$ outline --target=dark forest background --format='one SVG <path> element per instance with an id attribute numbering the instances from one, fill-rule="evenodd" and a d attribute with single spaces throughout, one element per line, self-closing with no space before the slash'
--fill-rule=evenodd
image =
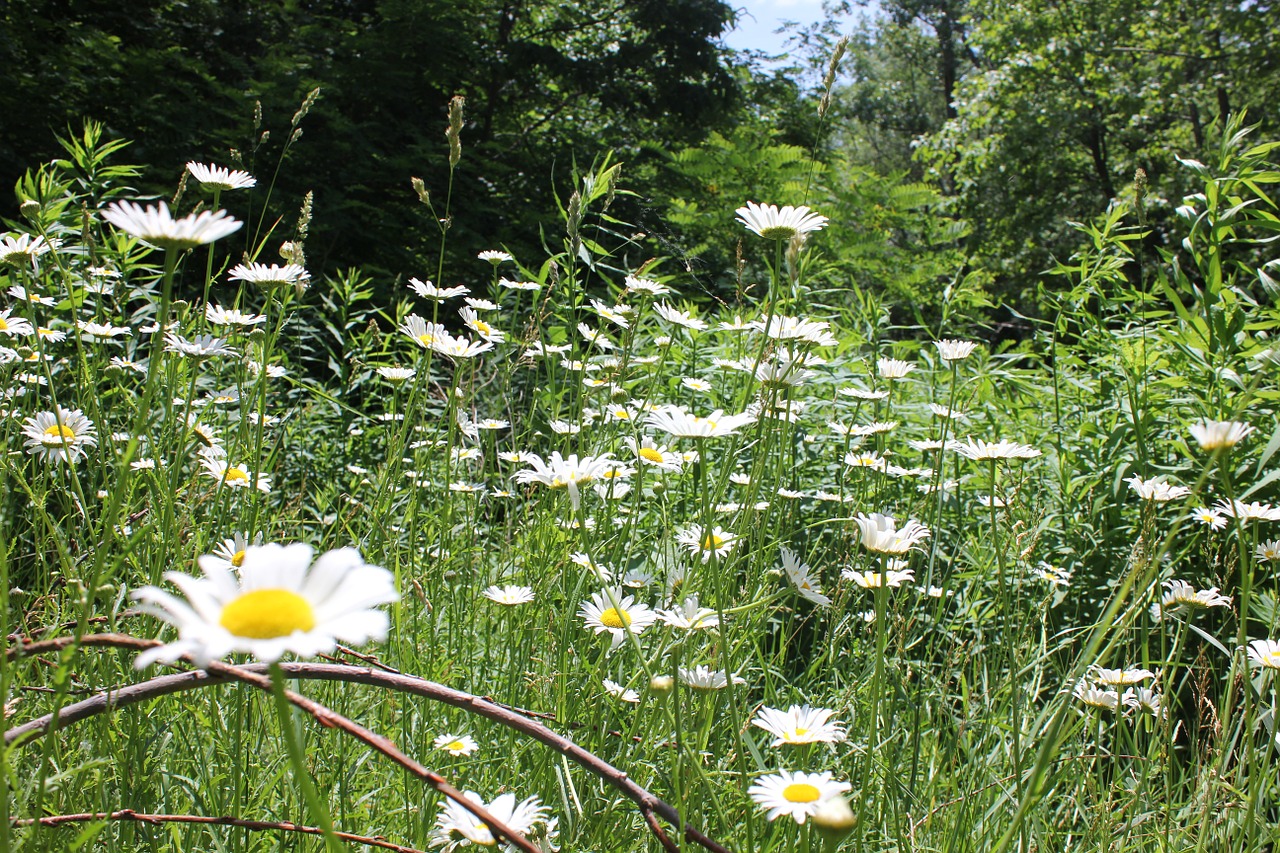
<path id="1" fill-rule="evenodd" d="M 255 192 L 224 200 L 238 216 L 256 215 L 264 204 L 285 235 L 306 192 L 315 193 L 307 259 L 316 278 L 356 265 L 384 283 L 435 271 L 440 233 L 409 183 L 419 175 L 440 209 L 450 183 L 444 126 L 450 97 L 466 97 L 463 158 L 454 178 L 449 270 L 474 270 L 474 252 L 503 246 L 534 267 L 578 172 L 609 152 L 625 166 L 616 218 L 650 237 L 644 249 L 676 259 L 706 294 L 724 292 L 734 281 L 733 210 L 747 200 L 812 205 L 839 225 L 818 236 L 831 282 L 878 291 L 928 309 L 946 284 L 964 280 L 977 292 L 1015 304 L 1079 241 L 1068 221 L 1091 219 L 1114 198 L 1133 196 L 1136 170 L 1143 169 L 1150 240 L 1160 244 L 1190 183 L 1172 155 L 1201 160 L 1216 146 L 1225 115 L 1243 110 L 1272 137 L 1280 124 L 1280 15 L 1271 3 L 910 0 L 880 3 L 871 16 L 852 3 L 828 3 L 825 23 L 795 32 L 789 62 L 768 67 L 727 49 L 720 39 L 741 11 L 720 0 L 586 0 L 570 4 L 500 0 L 140 0 L 128 4 L 79 0 L 9 0 L 0 11 L 0 185 L 13 186 L 26 170 L 61 154 L 56 137 L 79 133 L 85 118 L 104 123 L 107 135 L 132 141 L 118 158 L 144 166 L 136 189 L 169 198 L 188 159 L 246 168 L 260 179 Z M 819 118 L 822 79 L 838 36 L 851 35 L 824 120 Z M 305 118 L 298 107 L 316 87 L 321 91 Z M 16 221 L 18 199 L 8 198 L 0 213 Z"/>

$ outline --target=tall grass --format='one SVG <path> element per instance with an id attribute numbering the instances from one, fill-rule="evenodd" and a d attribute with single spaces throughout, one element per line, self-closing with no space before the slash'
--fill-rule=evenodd
<path id="1" fill-rule="evenodd" d="M 57 248 L 6 254 L 1 284 L 49 302 L 7 296 L 6 326 L 20 317 L 48 333 L 5 336 L 0 578 L 9 651 L 0 674 L 7 729 L 158 673 L 134 669 L 134 649 L 93 645 L 92 635 L 174 638 L 129 597 L 232 539 L 358 547 L 365 560 L 393 571 L 400 594 L 387 639 L 330 658 L 417 676 L 519 710 L 647 789 L 730 850 L 1256 850 L 1275 832 L 1275 658 L 1246 648 L 1278 633 L 1272 523 L 1276 473 L 1275 269 L 1246 262 L 1275 233 L 1273 145 L 1255 145 L 1236 121 L 1211 163 L 1183 162 L 1204 184 L 1182 207 L 1182 244 L 1154 248 L 1145 238 L 1140 197 L 1080 226 L 1082 248 L 1046 281 L 1046 314 L 1021 341 L 986 340 L 980 318 L 948 314 L 946 329 L 894 325 L 888 305 L 812 273 L 821 251 L 838 251 L 840 222 L 801 242 L 737 233 L 760 301 L 728 305 L 685 301 L 677 265 L 649 254 L 612 210 L 625 173 L 608 158 L 575 177 L 559 204 L 564 227 L 545 258 L 477 260 L 473 269 L 434 270 L 434 285 L 466 281 L 482 323 L 460 319 L 461 295 L 432 301 L 407 288 L 389 305 L 357 271 L 291 288 L 228 281 L 232 262 L 272 259 L 283 234 L 252 218 L 264 208 L 257 189 L 207 197 L 188 181 L 184 205 L 221 204 L 248 225 L 207 249 L 155 251 L 100 218 L 134 175 L 94 126 L 20 184 L 24 232 Z M 324 841 L 282 828 L 136 821 L 112 811 L 309 823 L 421 850 L 431 845 L 444 799 L 411 771 L 306 715 L 288 716 L 285 694 L 225 682 L 162 696 L 11 741 L 0 755 L 0 847 L 7 849 L 215 850 L 318 849 Z M 615 785 L 520 730 L 439 701 L 378 687 L 305 679 L 288 686 L 393 742 L 462 790 L 542 798 L 559 836 L 531 834 L 544 849 L 616 851 L 661 849 L 642 813 Z M 763 776 L 786 769 L 845 780 L 856 825 L 839 841 L 785 816 L 771 822 L 748 793 Z M 677 607 L 692 594 L 719 622 L 711 629 L 592 630 L 580 612 L 593 597 L 611 612 Z M 98 438 L 70 463 L 27 452 L 27 420 L 60 407 L 84 412 Z M 777 749 L 753 720 L 760 708 L 831 708 L 846 739 Z M 663 405 L 752 416 L 727 434 L 685 439 L 654 426 Z M 468 357 L 443 355 L 402 330 L 414 314 L 488 349 Z M 930 534 L 899 550 L 865 534 L 873 513 L 922 522 Z M 182 336 L 223 335 L 236 355 L 192 359 L 166 350 L 165 323 Z M 1232 447 L 1203 447 L 1190 428 L 1205 421 L 1242 421 L 1255 429 Z M 577 455 L 581 483 L 521 481 L 554 452 Z M 239 332 L 209 323 L 208 302 L 264 316 Z M 1218 607 L 1164 597 L 1175 579 L 1231 599 Z M 490 585 L 530 587 L 532 602 L 505 606 L 482 595 Z M 211 476 L 200 452 L 212 443 L 243 476 Z M 474 737 L 478 750 L 457 757 L 433 745 L 440 734 Z M 700 666 L 726 677 L 723 689 L 696 689 L 681 673 Z M 973 354 L 945 360 L 939 338 L 975 340 Z M 811 568 L 803 590 L 784 569 L 783 549 Z M 282 259 L 305 262 L 305 214 Z M 122 328 L 109 338 L 86 331 L 86 321 Z M 466 209 L 447 193 L 442 223 Z M 412 367 L 411 378 L 385 377 L 377 367 Z M 466 168 L 455 128 L 449 164 Z M 301 725 L 299 752 L 290 760 L 290 723 Z M 604 688 L 606 679 L 635 694 L 626 702 Z M 234 487 L 266 474 L 271 490 Z M 698 847 L 669 826 L 672 846 Z"/>

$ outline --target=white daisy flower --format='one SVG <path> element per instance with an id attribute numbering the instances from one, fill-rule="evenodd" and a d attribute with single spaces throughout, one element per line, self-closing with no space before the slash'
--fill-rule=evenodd
<path id="1" fill-rule="evenodd" d="M 696 331 L 703 331 L 708 327 L 706 322 L 696 318 L 687 312 L 683 311 L 664 302 L 653 305 L 654 311 L 664 320 L 674 325 Z"/>
<path id="2" fill-rule="evenodd" d="M 30 322 L 24 318 L 11 316 L 12 309 L 6 309 L 0 310 L 0 335 L 11 337 L 16 336 L 27 336 L 33 334 L 34 328 Z"/>
<path id="3" fill-rule="evenodd" d="M 118 201 L 102 211 L 103 218 L 114 226 L 159 248 L 183 250 L 210 243 L 229 235 L 242 228 L 242 223 L 234 219 L 225 211 L 205 211 L 175 220 L 163 200 L 156 206 L 143 207 L 130 201 Z"/>
<path id="4" fill-rule="evenodd" d="M 551 489 L 564 488 L 568 490 L 573 508 L 577 509 L 580 503 L 580 486 L 592 483 L 619 464 L 610 455 L 578 457 L 575 453 L 565 458 L 556 450 L 547 460 L 531 453 L 526 461 L 532 468 L 515 473 L 514 478 L 519 483 L 541 483 Z"/>
<path id="5" fill-rule="evenodd" d="M 261 324 L 266 322 L 267 316 L 241 312 L 237 309 L 228 309 L 212 304 L 207 304 L 205 313 L 206 319 L 211 325 L 245 328 Z"/>
<path id="6" fill-rule="evenodd" d="M 226 339 L 207 335 L 200 335 L 193 339 L 189 340 L 173 332 L 165 334 L 165 351 L 175 353 L 185 357 L 197 359 L 219 356 L 233 356 L 238 354 L 236 350 L 226 345 Z"/>
<path id="7" fill-rule="evenodd" d="M 506 338 L 505 333 L 495 328 L 480 318 L 476 310 L 469 305 L 459 310 L 459 315 L 466 326 L 480 335 L 482 339 L 496 343 L 504 342 Z"/>
<path id="8" fill-rule="evenodd" d="M 822 742 L 835 743 L 845 741 L 846 735 L 841 723 L 828 722 L 835 710 L 807 706 L 793 705 L 786 711 L 765 707 L 761 708 L 751 723 L 775 736 L 775 740 L 770 745 L 774 747 Z"/>
<path id="9" fill-rule="evenodd" d="M 657 620 L 657 614 L 646 605 L 637 602 L 633 596 L 626 594 L 621 587 L 608 587 L 604 590 L 594 593 L 591 598 L 581 604 L 578 614 L 596 634 L 607 632 L 613 636 L 613 648 L 622 643 L 627 633 L 639 635 Z"/>
<path id="10" fill-rule="evenodd" d="M 96 429 L 80 409 L 72 410 L 59 406 L 56 411 L 42 412 L 25 420 L 23 432 L 27 437 L 25 444 L 30 454 L 36 455 L 47 461 L 72 463 L 79 457 L 86 455 L 85 447 L 97 445 Z"/>
<path id="11" fill-rule="evenodd" d="M 953 447 L 955 451 L 971 460 L 1008 459 L 1030 459 L 1042 455 L 1041 451 L 1032 447 L 1004 440 L 997 442 L 990 442 L 969 438 Z"/>
<path id="12" fill-rule="evenodd" d="M 862 545 L 870 551 L 888 554 L 904 554 L 931 535 L 929 529 L 914 519 L 908 521 L 901 529 L 897 528 L 894 517 L 872 512 L 871 516 L 859 515 L 853 520 L 859 525 Z"/>
<path id="13" fill-rule="evenodd" d="M 228 281 L 245 281 L 264 287 L 272 287 L 292 285 L 303 287 L 307 286 L 310 280 L 310 273 L 300 265 L 291 263 L 281 266 L 274 264 L 269 265 L 256 263 L 240 264 L 232 268 L 228 274 Z"/>
<path id="14" fill-rule="evenodd" d="M 218 482 L 234 489 L 255 487 L 264 494 L 270 494 L 270 476 L 260 473 L 254 480 L 251 467 L 245 464 L 229 464 L 223 459 L 204 455 L 201 459 L 202 465 L 206 469 L 206 473 Z"/>
<path id="15" fill-rule="evenodd" d="M 248 172 L 194 162 L 187 162 L 186 167 L 187 171 L 202 185 L 210 189 L 225 191 L 256 187 L 256 180 Z"/>
<path id="16" fill-rule="evenodd" d="M 646 423 L 675 437 L 694 438 L 718 437 L 733 434 L 741 427 L 755 421 L 754 415 L 747 413 L 726 416 L 721 409 L 704 418 L 691 414 L 682 407 L 668 405 L 661 407 L 650 415 Z"/>
<path id="17" fill-rule="evenodd" d="M 1177 579 L 1164 581 L 1165 590 L 1160 600 L 1151 606 L 1151 615 L 1158 621 L 1166 615 L 1176 615 L 1183 612 L 1194 612 L 1212 607 L 1231 606 L 1232 597 L 1221 595 L 1217 587 L 1201 590 L 1197 590 L 1187 582 Z"/>
<path id="18" fill-rule="evenodd" d="M 485 589 L 482 594 L 487 598 L 501 605 L 512 606 L 532 602 L 534 598 L 533 589 L 527 586 L 511 585 L 500 586 L 492 585 Z"/>
<path id="19" fill-rule="evenodd" d="M 492 847 L 498 846 L 498 839 L 484 823 L 462 805 L 448 798 L 437 817 L 430 844 L 434 847 L 443 847 L 443 853 L 453 853 L 460 848 L 473 845 Z M 513 793 L 502 794 L 486 805 L 479 795 L 471 791 L 465 791 L 463 797 L 488 811 L 492 817 L 520 835 L 527 835 L 539 824 L 546 824 L 546 810 L 535 795 L 517 803 Z"/>
<path id="20" fill-rule="evenodd" d="M 835 781 L 829 772 L 816 773 L 794 772 L 782 770 L 778 773 L 761 776 L 748 791 L 749 796 L 758 804 L 767 810 L 767 818 L 771 821 L 783 815 L 791 816 L 798 824 L 803 824 L 807 818 L 813 816 L 824 802 L 851 791 L 850 783 Z"/>
<path id="21" fill-rule="evenodd" d="M 433 742 L 435 747 L 444 751 L 455 757 L 469 755 L 479 749 L 479 744 L 469 735 L 442 734 L 436 737 Z"/>
<path id="22" fill-rule="evenodd" d="M 738 538 L 735 534 L 724 530 L 718 526 L 710 531 L 699 525 L 695 525 L 682 530 L 676 537 L 677 542 L 688 550 L 694 557 L 699 557 L 703 563 L 709 562 L 713 553 L 719 559 L 724 559 L 732 550 Z"/>
<path id="23" fill-rule="evenodd" d="M 1245 423 L 1234 421 L 1218 421 L 1203 419 L 1191 425 L 1190 432 L 1202 449 L 1209 450 L 1232 447 L 1241 440 L 1254 431 L 1254 427 Z"/>
<path id="24" fill-rule="evenodd" d="M 941 360 L 949 362 L 962 360 L 970 356 L 979 344 L 973 342 L 949 339 L 944 339 L 935 342 Z"/>
<path id="25" fill-rule="evenodd" d="M 699 665 L 692 669 L 678 667 L 678 674 L 680 681 L 691 689 L 703 692 L 723 689 L 728 686 L 729 678 L 725 671 L 710 670 L 707 666 Z M 734 674 L 732 678 L 735 685 L 745 684 L 746 680 Z"/>
<path id="26" fill-rule="evenodd" d="M 471 292 L 469 288 L 460 285 L 453 287 L 439 288 L 430 281 L 422 281 L 416 278 L 410 278 L 407 286 L 422 298 L 438 302 L 457 296 L 463 296 Z"/>
<path id="27" fill-rule="evenodd" d="M 806 206 L 785 206 L 780 209 L 775 205 L 769 204 L 761 205 L 749 200 L 744 207 L 739 208 L 735 211 L 738 221 L 750 231 L 766 239 L 784 240 L 821 230 L 828 222 L 827 217 L 814 213 Z"/>
<path id="28" fill-rule="evenodd" d="M 16 235 L 6 233 L 0 241 L 0 265 L 21 266 L 28 266 L 33 265 L 38 257 L 58 247 L 58 241 L 46 241 L 44 237 L 24 233 Z"/>
<path id="29" fill-rule="evenodd" d="M 1164 481 L 1164 477 L 1160 476 L 1145 480 L 1136 474 L 1124 480 L 1141 499 L 1156 502 L 1166 502 L 1180 499 L 1191 494 L 1191 489 L 1183 486 L 1177 486 L 1171 485 Z"/>
<path id="30" fill-rule="evenodd" d="M 1083 679 L 1073 690 L 1073 695 L 1084 704 L 1091 707 L 1114 711 L 1119 707 L 1121 696 L 1119 692 L 1111 689 L 1099 689 L 1090 685 Z"/>
<path id="31" fill-rule="evenodd" d="M 624 280 L 624 287 L 627 292 L 644 294 L 651 297 L 670 295 L 673 291 L 668 286 L 652 280 L 631 275 L 627 275 Z"/>
<path id="32" fill-rule="evenodd" d="M 510 262 L 514 260 L 512 255 L 504 251 L 496 250 L 486 250 L 478 253 L 478 259 L 489 263 L 496 267 L 504 262 Z"/>
<path id="33" fill-rule="evenodd" d="M 797 554 L 788 547 L 783 546 L 780 550 L 780 557 L 783 571 L 802 597 L 820 606 L 825 607 L 831 605 L 831 599 L 822 593 L 812 569 L 806 564 L 802 562 Z"/>
<path id="34" fill-rule="evenodd" d="M 178 628 L 178 640 L 142 652 L 134 664 L 140 669 L 154 662 L 172 663 L 187 655 L 200 667 L 234 652 L 247 653 L 264 662 L 273 662 L 289 652 L 307 658 L 332 651 L 339 642 L 357 644 L 385 638 L 389 623 L 388 615 L 375 607 L 399 600 L 390 571 L 365 564 L 356 549 L 345 548 L 327 552 L 312 563 L 313 550 L 307 544 L 270 545 L 248 547 L 238 573 L 229 572 L 220 561 L 202 557 L 198 562 L 205 576 L 201 578 L 170 571 L 163 576 L 185 593 L 185 600 L 155 586 L 143 587 L 132 594 L 146 611 Z"/>
<path id="35" fill-rule="evenodd" d="M 605 691 L 612 697 L 624 703 L 639 703 L 639 695 L 637 691 L 626 688 L 622 685 L 609 679 L 604 679 L 603 684 Z"/>
<path id="36" fill-rule="evenodd" d="M 915 369 L 915 365 L 904 360 L 889 358 L 880 358 L 877 362 L 877 372 L 880 377 L 886 379 L 891 380 L 903 378 Z"/>
<path id="37" fill-rule="evenodd" d="M 669 626 L 686 630 L 695 630 L 715 628 L 719 625 L 719 617 L 714 610 L 700 606 L 699 597 L 696 593 L 686 597 L 679 607 L 668 610 L 660 610 L 656 611 L 659 618 Z"/>

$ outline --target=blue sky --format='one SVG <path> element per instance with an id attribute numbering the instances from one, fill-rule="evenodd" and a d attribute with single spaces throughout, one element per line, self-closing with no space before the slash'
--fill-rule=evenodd
<path id="1" fill-rule="evenodd" d="M 786 35 L 776 35 L 772 32 L 779 28 L 783 20 L 790 20 L 808 24 L 820 21 L 823 17 L 821 0 L 728 0 L 734 7 L 743 10 L 737 28 L 723 36 L 727 45 L 736 49 L 757 49 L 776 54 L 784 50 Z"/>

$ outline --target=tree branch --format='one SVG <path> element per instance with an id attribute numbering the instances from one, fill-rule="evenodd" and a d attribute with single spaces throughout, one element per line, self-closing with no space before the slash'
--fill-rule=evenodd
<path id="1" fill-rule="evenodd" d="M 550 747 L 611 784 L 616 789 L 637 804 L 652 829 L 655 824 L 648 820 L 654 813 L 682 831 L 685 838 L 715 853 L 731 852 L 693 826 L 682 821 L 677 810 L 631 780 L 627 774 L 540 723 L 485 699 L 410 675 L 383 672 L 364 667 L 345 665 L 292 662 L 279 664 L 287 676 L 297 679 L 348 682 L 386 688 L 448 704 L 514 729 Z M 217 671 L 217 667 L 258 676 L 269 688 L 265 665 L 257 664 L 235 667 L 215 663 L 208 671 L 199 670 L 156 677 L 145 682 L 107 691 L 64 707 L 59 714 L 59 726 L 68 725 L 92 716 L 170 694 L 232 681 L 232 673 Z M 81 644 L 142 650 L 159 643 L 119 634 L 85 635 Z M 50 714 L 5 731 L 5 744 L 14 743 L 25 737 L 39 737 L 48 730 L 52 722 Z M 54 651 L 72 643 L 71 637 L 29 643 L 6 651 L 8 657 Z M 669 849 L 670 838 L 662 846 Z"/>

